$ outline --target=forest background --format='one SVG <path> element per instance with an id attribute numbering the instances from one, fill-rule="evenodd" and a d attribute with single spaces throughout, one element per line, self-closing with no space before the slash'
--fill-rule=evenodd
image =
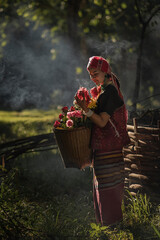
<path id="1" fill-rule="evenodd" d="M 112 71 L 119 77 L 122 89 L 129 111 L 134 107 L 141 109 L 151 108 L 156 110 L 160 105 L 160 83 L 159 78 L 160 70 L 159 66 L 160 50 L 159 46 L 160 36 L 160 27 L 159 23 L 160 9 L 160 2 L 156 0 L 139 1 L 137 0 L 81 0 L 77 1 L 71 0 L 48 0 L 42 1 L 20 0 L 0 0 L 0 105 L 2 110 L 19 110 L 31 108 L 49 109 L 59 105 L 71 105 L 73 100 L 74 95 L 79 86 L 83 86 L 88 88 L 92 86 L 86 68 L 89 57 L 96 55 L 101 55 L 109 61 L 112 67 Z"/>

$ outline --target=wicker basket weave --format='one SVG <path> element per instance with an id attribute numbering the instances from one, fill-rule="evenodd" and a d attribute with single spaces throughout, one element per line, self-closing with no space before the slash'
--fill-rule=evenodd
<path id="1" fill-rule="evenodd" d="M 91 131 L 89 128 L 81 127 L 79 128 L 63 130 L 65 129 L 55 129 L 54 132 L 58 147 L 59 147 L 60 153 L 63 161 L 66 168 L 75 168 L 82 169 L 86 167 L 91 165 L 91 161 L 92 151 L 90 147 L 89 148 L 90 142 Z"/>

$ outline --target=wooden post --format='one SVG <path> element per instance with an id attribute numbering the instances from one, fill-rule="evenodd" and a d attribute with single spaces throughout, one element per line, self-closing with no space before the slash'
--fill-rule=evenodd
<path id="1" fill-rule="evenodd" d="M 158 126 L 157 126 L 159 130 L 158 135 L 158 139 L 160 143 L 160 120 L 158 120 L 157 123 Z"/>
<path id="2" fill-rule="evenodd" d="M 139 147 L 139 143 L 137 138 L 136 136 L 135 145 L 137 155 L 139 153 L 141 153 L 141 147 Z M 135 134 L 138 133 L 137 120 L 136 118 L 133 118 L 134 132 Z M 137 158 L 137 161 L 139 173 L 141 173 L 141 164 L 140 159 L 138 160 Z"/>
<path id="3" fill-rule="evenodd" d="M 2 159 L 2 166 L 4 170 L 5 167 L 5 159 L 3 154 Z"/>
<path id="4" fill-rule="evenodd" d="M 137 119 L 135 118 L 133 118 L 134 132 L 135 133 L 137 133 L 138 132 L 137 127 Z M 135 141 L 135 145 L 137 148 L 138 144 L 138 140 Z"/>

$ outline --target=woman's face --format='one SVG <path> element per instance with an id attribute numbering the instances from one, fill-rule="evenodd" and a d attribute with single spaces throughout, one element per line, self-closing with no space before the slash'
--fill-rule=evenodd
<path id="1" fill-rule="evenodd" d="M 89 69 L 89 74 L 92 81 L 97 85 L 101 84 L 101 86 L 104 82 L 105 77 L 105 73 L 97 69 Z"/>

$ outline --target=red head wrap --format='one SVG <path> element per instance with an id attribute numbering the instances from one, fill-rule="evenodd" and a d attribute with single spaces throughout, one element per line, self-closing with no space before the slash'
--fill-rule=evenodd
<path id="1" fill-rule="evenodd" d="M 123 97 L 121 93 L 119 88 L 119 84 L 117 84 L 118 80 L 116 76 L 111 72 L 111 68 L 109 64 L 106 59 L 102 58 L 104 57 L 97 56 L 93 56 L 89 58 L 89 61 L 87 66 L 87 70 L 94 68 L 111 75 L 111 80 L 117 89 L 119 94 L 121 97 L 122 99 Z"/>
<path id="2" fill-rule="evenodd" d="M 102 57 L 96 56 L 92 56 L 94 57 L 90 57 L 89 60 L 87 67 L 87 71 L 88 70 L 92 68 L 95 68 L 101 70 L 102 72 L 111 73 L 111 70 L 108 62 Z"/>

